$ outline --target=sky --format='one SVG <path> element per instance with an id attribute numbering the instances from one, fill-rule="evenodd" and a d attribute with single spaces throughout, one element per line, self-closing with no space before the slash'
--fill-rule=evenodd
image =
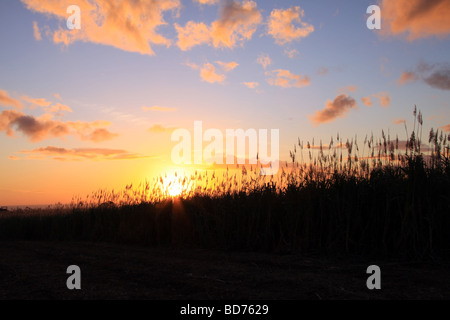
<path id="1" fill-rule="evenodd" d="M 143 0 L 128 1 L 98 0 L 83 1 L 23 0 L 0 2 L 0 206 L 66 203 L 75 195 L 84 195 L 101 188 L 120 189 L 128 184 L 180 169 L 171 159 L 171 151 L 175 144 L 170 137 L 174 129 L 183 128 L 193 132 L 194 121 L 202 121 L 203 129 L 279 129 L 279 158 L 286 161 L 297 139 L 329 141 L 331 136 L 362 137 L 373 132 L 376 136 L 383 129 L 406 140 L 404 124 L 412 128 L 412 111 L 415 104 L 424 114 L 424 133 L 430 127 L 450 132 L 450 40 L 450 0 L 295 1 Z M 367 8 L 372 4 L 380 7 L 381 29 L 369 29 Z M 68 29 L 67 21 L 72 12 L 66 10 L 71 4 L 80 7 L 80 29 Z"/>

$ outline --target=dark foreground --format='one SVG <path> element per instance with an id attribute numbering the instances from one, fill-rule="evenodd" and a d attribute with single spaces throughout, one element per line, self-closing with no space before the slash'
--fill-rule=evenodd
<path id="1" fill-rule="evenodd" d="M 448 264 L 436 263 L 400 263 L 389 261 L 372 261 L 355 258 L 308 258 L 290 255 L 226 252 L 191 249 L 172 249 L 135 247 L 110 244 L 67 242 L 6 242 L 0 242 L 0 299 L 7 299 L 450 299 L 450 269 Z M 381 269 L 382 290 L 368 290 L 366 286 L 367 275 L 366 270 L 369 264 L 378 264 Z M 81 290 L 70 290 L 66 289 L 67 267 L 73 264 L 81 267 Z"/>

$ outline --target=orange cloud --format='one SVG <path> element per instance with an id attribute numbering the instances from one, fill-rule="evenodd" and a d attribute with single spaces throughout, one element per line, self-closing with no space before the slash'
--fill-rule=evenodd
<path id="1" fill-rule="evenodd" d="M 215 66 L 209 63 L 205 63 L 207 64 L 204 64 L 200 71 L 200 75 L 203 81 L 205 81 L 211 83 L 217 83 L 215 82 L 221 83 L 226 79 L 226 75 L 216 73 Z"/>
<path id="2" fill-rule="evenodd" d="M 257 63 L 261 64 L 265 70 L 269 65 L 271 65 L 272 62 L 270 58 L 267 54 L 260 54 L 257 59 Z"/>
<path id="3" fill-rule="evenodd" d="M 338 89 L 338 92 L 353 92 L 357 91 L 358 88 L 354 85 L 348 85 L 350 86 L 346 86 Z"/>
<path id="4" fill-rule="evenodd" d="M 413 72 L 405 71 L 405 73 L 404 71 L 398 80 L 397 79 L 397 84 L 399 85 L 403 85 L 407 83 L 415 81 L 418 79 L 417 75 Z"/>
<path id="5" fill-rule="evenodd" d="M 222 67 L 225 72 L 228 72 L 232 70 L 238 66 L 239 64 L 233 61 L 233 62 L 226 63 L 221 61 L 216 61 L 216 63 Z"/>
<path id="6" fill-rule="evenodd" d="M 373 102 L 372 104 L 372 101 L 370 97 L 363 97 L 361 98 L 363 103 L 363 104 L 367 106 L 368 107 L 372 106 Z"/>
<path id="7" fill-rule="evenodd" d="M 219 0 L 193 0 L 193 1 L 198 3 L 201 4 L 211 5 L 215 4 L 219 2 Z"/>
<path id="8" fill-rule="evenodd" d="M 397 124 L 402 124 L 406 122 L 404 118 L 401 118 L 397 119 L 393 119 L 393 123 L 399 125 Z"/>
<path id="9" fill-rule="evenodd" d="M 96 129 L 95 129 L 90 133 L 86 135 L 82 136 L 82 140 L 89 140 L 95 142 L 100 142 L 113 139 L 114 138 L 118 136 L 118 134 L 112 133 L 107 130 L 108 129 L 102 128 L 98 128 Z"/>
<path id="10" fill-rule="evenodd" d="M 387 30 L 386 33 L 394 35 L 407 34 L 409 40 L 412 41 L 417 39 L 435 36 L 441 37 L 450 34 L 450 18 L 450 1 L 446 0 L 399 0 L 395 1 L 389 0 L 382 0 L 381 6 L 382 18 L 382 30 Z"/>
<path id="11" fill-rule="evenodd" d="M 33 21 L 33 33 L 36 40 L 38 41 L 42 40 L 42 38 L 38 25 L 36 21 Z"/>
<path id="12" fill-rule="evenodd" d="M 155 124 L 147 130 L 148 132 L 161 133 L 170 133 L 177 128 L 175 127 L 165 127 L 159 124 Z"/>
<path id="13" fill-rule="evenodd" d="M 249 88 L 253 89 L 259 86 L 259 83 L 257 82 L 243 82 L 242 84 L 248 87 Z"/>
<path id="14" fill-rule="evenodd" d="M 5 106 L 11 106 L 21 110 L 22 106 L 22 105 L 20 101 L 10 97 L 7 91 L 3 90 L 0 89 L 0 105 Z"/>
<path id="15" fill-rule="evenodd" d="M 257 27 L 262 22 L 262 17 L 259 11 L 258 11 L 256 2 L 247 0 L 243 0 L 242 4 L 234 1 L 228 1 L 222 10 L 221 15 L 219 20 L 212 23 L 212 30 L 213 44 L 216 48 L 220 47 L 233 48 L 235 45 L 251 38 Z"/>
<path id="16" fill-rule="evenodd" d="M 184 63 L 194 70 L 200 70 L 200 75 L 202 80 L 211 83 L 223 83 L 226 78 L 225 74 L 218 73 L 215 66 L 210 63 L 206 63 L 201 66 L 189 62 Z M 215 62 L 224 72 L 228 72 L 232 70 L 238 66 L 238 63 L 233 61 L 228 63 L 220 61 Z"/>
<path id="17" fill-rule="evenodd" d="M 167 107 L 155 106 L 157 105 L 150 107 L 143 106 L 142 109 L 144 111 L 152 111 L 169 112 L 173 112 L 177 110 L 176 108 L 171 108 Z"/>
<path id="18" fill-rule="evenodd" d="M 76 136 L 82 140 L 92 140 L 90 141 L 98 142 L 111 139 L 117 136 L 117 134 L 109 132 L 106 128 L 100 128 L 109 124 L 110 123 L 102 121 L 86 122 L 71 122 L 55 121 L 48 117 L 37 118 L 31 115 L 27 115 L 21 112 L 13 110 L 4 110 L 0 115 L 0 132 L 5 131 L 8 136 L 13 136 L 15 131 L 22 132 L 30 141 L 35 142 L 50 138 L 63 137 L 68 135 L 72 135 Z"/>
<path id="19" fill-rule="evenodd" d="M 414 72 L 404 72 L 401 76 L 397 81 L 397 84 L 401 85 L 405 83 L 414 81 L 420 78 L 427 84 L 432 87 L 437 89 L 444 90 L 450 90 L 450 65 L 447 63 L 443 63 L 429 64 L 423 61 L 421 61 L 416 67 Z"/>
<path id="20" fill-rule="evenodd" d="M 381 106 L 385 108 L 389 107 L 389 106 L 391 102 L 391 98 L 388 92 L 379 92 L 381 93 L 374 94 L 370 95 L 372 96 L 362 97 L 362 103 L 368 107 L 369 107 L 373 105 L 372 97 L 379 99 L 380 101 Z"/>
<path id="21" fill-rule="evenodd" d="M 176 32 L 177 30 L 178 38 L 177 45 L 180 49 L 184 51 L 188 50 L 197 45 L 208 43 L 212 41 L 212 36 L 211 31 L 209 27 L 203 23 L 197 23 L 193 21 L 188 21 L 184 28 L 176 24 L 174 25 Z"/>
<path id="22" fill-rule="evenodd" d="M 298 6 L 284 10 L 280 9 L 274 9 L 271 13 L 268 23 L 268 34 L 272 36 L 277 44 L 282 45 L 289 42 L 306 37 L 314 31 L 314 27 L 311 25 L 302 21 L 304 15 L 304 11 Z M 299 25 L 297 28 L 294 24 L 296 21 Z"/>
<path id="23" fill-rule="evenodd" d="M 315 125 L 319 125 L 323 123 L 333 122 L 335 119 L 339 117 L 343 118 L 351 109 L 356 109 L 357 105 L 356 101 L 351 97 L 346 94 L 340 94 L 332 101 L 328 100 L 328 101 L 324 109 L 316 112 L 313 116 L 309 116 L 310 121 L 312 121 Z"/>
<path id="24" fill-rule="evenodd" d="M 54 113 L 62 111 L 72 112 L 71 108 L 69 106 L 59 103 L 58 103 L 51 105 L 52 103 L 43 98 L 31 98 L 27 96 L 23 96 L 22 99 L 31 104 L 32 108 L 36 106 L 42 107 L 45 111 L 50 113 Z M 59 96 L 59 95 L 57 97 L 61 98 Z"/>
<path id="25" fill-rule="evenodd" d="M 188 50 L 194 46 L 204 44 L 208 44 L 218 48 L 233 48 L 238 44 L 243 44 L 244 41 L 251 39 L 258 26 L 262 21 L 262 17 L 257 8 L 256 2 L 245 0 L 241 3 L 234 1 L 227 1 L 222 8 L 219 19 L 213 22 L 208 26 L 203 23 L 199 23 L 192 21 L 188 21 L 184 27 L 174 24 L 178 35 L 177 45 L 182 50 Z"/>
<path id="26" fill-rule="evenodd" d="M 198 70 L 200 67 L 200 66 L 194 63 L 192 63 L 188 61 L 183 64 L 189 67 L 194 70 Z"/>
<path id="27" fill-rule="evenodd" d="M 381 92 L 379 93 L 373 95 L 373 96 L 379 99 L 382 107 L 386 108 L 390 105 L 391 101 L 391 99 L 389 93 L 385 92 Z"/>
<path id="28" fill-rule="evenodd" d="M 270 72 L 266 72 L 267 77 L 268 75 L 267 81 L 270 85 L 275 86 L 280 86 L 285 88 L 296 87 L 300 88 L 301 87 L 310 85 L 310 81 L 308 76 L 303 76 L 292 74 L 289 70 L 279 69 L 278 70 L 274 70 Z"/>
<path id="29" fill-rule="evenodd" d="M 440 128 L 446 132 L 450 132 L 450 124 L 447 124 L 447 125 L 440 127 Z"/>
<path id="30" fill-rule="evenodd" d="M 33 105 L 36 105 L 42 107 L 47 107 L 52 103 L 42 98 L 31 98 L 27 96 L 23 96 L 22 99 L 29 103 Z"/>
<path id="31" fill-rule="evenodd" d="M 143 156 L 129 152 L 125 150 L 101 148 L 81 148 L 69 149 L 51 146 L 30 150 L 25 150 L 18 152 L 20 153 L 29 155 L 25 159 L 36 159 L 36 154 L 42 156 L 41 159 L 52 158 L 50 159 L 61 161 L 69 161 L 92 160 L 125 160 L 132 159 L 147 158 L 147 156 Z M 20 159 L 21 158 L 12 156 L 16 159 Z"/>
<path id="32" fill-rule="evenodd" d="M 59 103 L 52 105 L 49 107 L 44 109 L 48 112 L 53 113 L 57 112 L 62 111 L 72 112 L 71 108 L 66 105 Z"/>
<path id="33" fill-rule="evenodd" d="M 126 51 L 150 55 L 154 54 L 151 44 L 170 46 L 170 40 L 157 32 L 158 28 L 166 24 L 162 14 L 166 11 L 175 11 L 181 8 L 180 0 L 137 0 L 132 2 L 124 1 L 96 0 L 80 0 L 75 3 L 80 7 L 82 13 L 80 30 L 69 30 L 64 26 L 56 30 L 49 30 L 49 34 L 55 43 L 61 43 L 67 46 L 76 41 L 90 42 L 114 47 Z M 54 16 L 65 24 L 67 17 L 66 8 L 73 4 L 72 0 L 55 1 L 51 0 L 22 0 L 28 9 L 37 12 Z"/>

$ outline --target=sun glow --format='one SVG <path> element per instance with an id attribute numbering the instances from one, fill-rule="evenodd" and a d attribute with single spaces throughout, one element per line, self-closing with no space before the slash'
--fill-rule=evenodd
<path id="1" fill-rule="evenodd" d="M 173 197 L 178 196 L 179 196 L 183 193 L 183 189 L 182 186 L 177 183 L 173 183 L 172 185 L 168 186 L 168 189 L 167 189 L 169 196 Z"/>
<path id="2" fill-rule="evenodd" d="M 163 190 L 164 194 L 170 197 L 176 197 L 184 195 L 188 193 L 189 189 L 186 179 L 187 178 L 182 178 L 178 176 L 175 173 L 175 175 L 169 178 L 169 177 L 163 180 Z"/>

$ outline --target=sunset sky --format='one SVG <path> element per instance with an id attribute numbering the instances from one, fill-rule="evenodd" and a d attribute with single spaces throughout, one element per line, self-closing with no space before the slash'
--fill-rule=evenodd
<path id="1" fill-rule="evenodd" d="M 129 1 L 107 0 L 24 0 L 0 1 L 0 206 L 69 202 L 73 195 L 84 195 L 100 188 L 121 188 L 127 184 L 179 169 L 171 160 L 171 131 L 177 127 L 192 130 L 194 121 L 201 120 L 204 128 L 280 129 L 280 158 L 286 160 L 298 136 L 303 140 L 322 139 L 326 142 L 338 132 L 345 137 L 362 137 L 373 132 L 377 136 L 383 129 L 406 140 L 403 118 L 411 128 L 414 104 L 424 113 L 424 132 L 432 127 L 450 131 L 450 0 L 296 1 L 143 0 Z M 368 30 L 366 8 L 372 4 L 381 6 L 381 30 Z M 81 8 L 81 30 L 68 30 L 66 8 L 74 4 Z"/>

